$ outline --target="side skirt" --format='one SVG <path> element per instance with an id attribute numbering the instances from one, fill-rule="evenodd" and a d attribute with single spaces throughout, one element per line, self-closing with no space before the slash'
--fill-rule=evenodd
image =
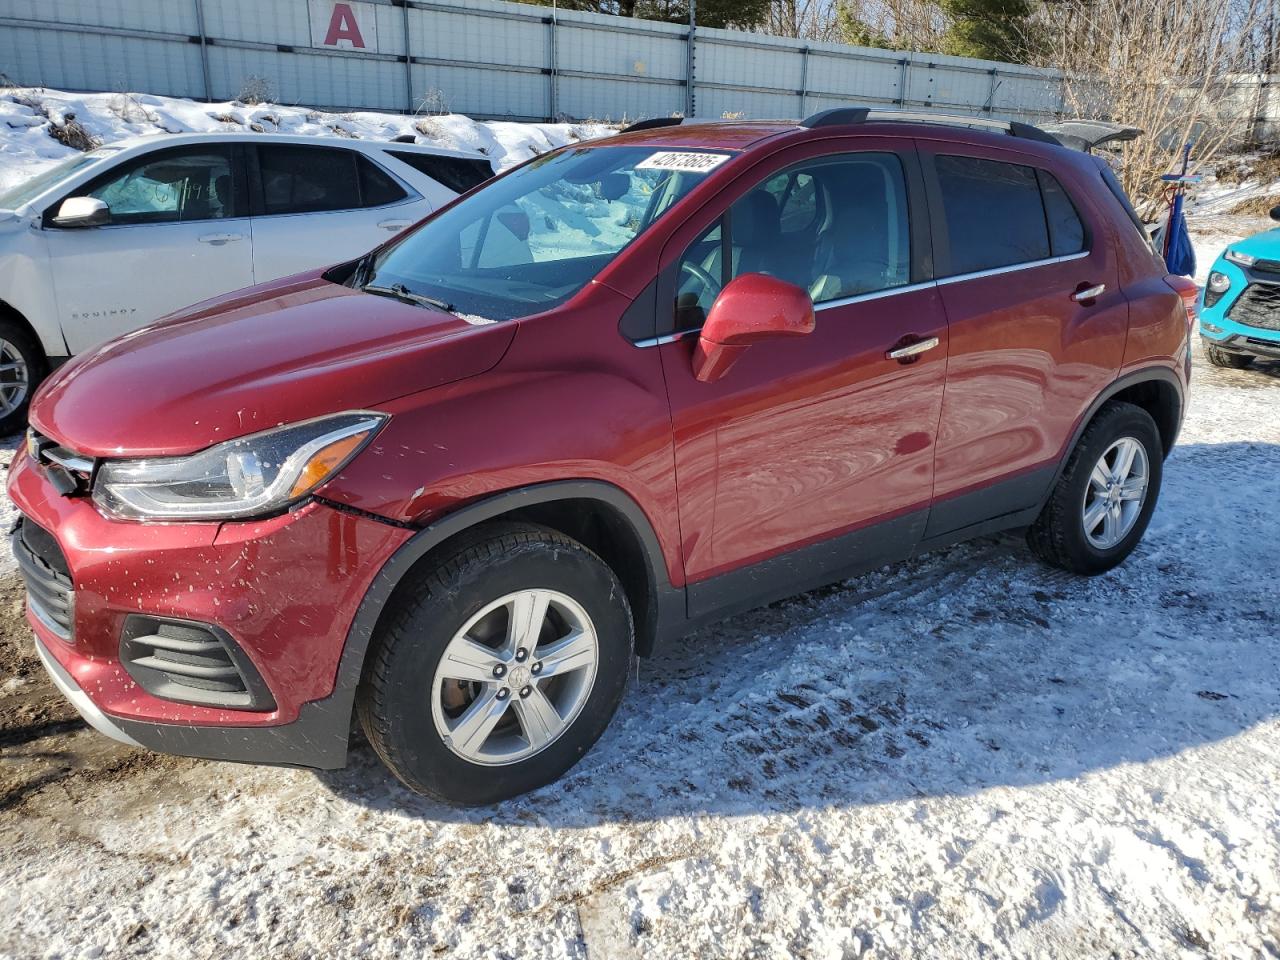
<path id="1" fill-rule="evenodd" d="M 749 567 L 687 585 L 688 620 L 680 626 L 679 634 L 769 603 L 866 573 L 883 565 L 898 562 L 960 542 L 1030 525 L 1038 516 L 1051 489 L 1058 467 L 1052 464 L 920 510 L 762 561 Z M 1009 504 L 1020 504 L 1016 510 L 1006 510 Z"/>
<path id="2" fill-rule="evenodd" d="M 685 625 L 686 630 L 825 585 L 852 577 L 886 564 L 906 559 L 923 534 L 930 511 L 925 508 L 776 556 L 752 565 L 688 585 L 686 589 L 689 620 Z"/>

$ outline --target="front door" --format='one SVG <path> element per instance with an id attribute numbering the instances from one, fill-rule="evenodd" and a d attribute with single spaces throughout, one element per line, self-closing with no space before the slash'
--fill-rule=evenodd
<path id="1" fill-rule="evenodd" d="M 245 210 L 233 144 L 188 146 L 158 150 L 126 162 L 77 189 L 73 195 L 99 198 L 109 206 L 110 223 L 95 227 L 58 229 L 46 216 L 44 231 L 47 239 L 59 316 L 69 350 L 73 354 L 150 322 L 184 306 L 253 284 L 250 227 Z"/>
<path id="2" fill-rule="evenodd" d="M 934 445 L 946 371 L 947 328 L 938 293 L 928 277 L 928 239 L 924 226 L 922 188 L 915 154 L 863 139 L 858 150 L 835 154 L 830 143 L 795 150 L 743 190 L 724 215 L 676 234 L 664 253 L 667 310 L 673 310 L 675 339 L 660 346 L 672 409 L 681 527 L 691 616 L 695 617 L 770 596 L 779 596 L 853 568 L 906 556 L 922 534 L 932 493 Z M 696 331 L 721 288 L 734 276 L 750 272 L 770 274 L 806 288 L 816 303 L 816 331 L 804 337 L 754 345 L 717 382 L 699 383 L 691 373 Z M 903 360 L 888 356 L 901 345 L 932 343 L 932 347 Z"/>

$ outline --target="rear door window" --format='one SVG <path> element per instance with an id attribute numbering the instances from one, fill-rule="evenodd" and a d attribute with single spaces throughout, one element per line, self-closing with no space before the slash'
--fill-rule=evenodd
<path id="1" fill-rule="evenodd" d="M 264 213 L 268 215 L 291 214 L 353 209 L 361 206 L 353 151 L 316 147 L 288 145 L 258 146 L 258 153 Z"/>
<path id="2" fill-rule="evenodd" d="M 941 192 L 949 244 L 952 275 L 972 273 L 1050 258 L 1051 247 L 1044 207 L 1034 167 L 964 156 L 938 155 L 934 161 Z"/>
<path id="3" fill-rule="evenodd" d="M 387 152 L 393 157 L 457 193 L 464 193 L 494 176 L 492 165 L 487 159 L 454 157 L 393 150 Z"/>
<path id="4" fill-rule="evenodd" d="M 359 209 L 386 205 L 405 199 L 409 194 L 391 176 L 357 151 L 300 145 L 271 145 L 258 147 L 263 212 L 267 215 L 277 215 Z"/>

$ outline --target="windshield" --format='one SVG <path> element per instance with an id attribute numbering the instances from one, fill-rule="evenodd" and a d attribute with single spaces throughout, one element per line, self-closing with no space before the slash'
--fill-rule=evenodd
<path id="1" fill-rule="evenodd" d="M 435 299 L 463 316 L 493 320 L 511 319 L 548 309 L 570 298 L 714 168 L 730 158 L 728 154 L 631 147 L 600 146 L 569 149 L 542 157 L 485 187 L 395 243 L 353 276 L 352 284 Z"/>
<path id="2" fill-rule="evenodd" d="M 0 190 L 0 209 L 15 209 L 32 200 L 73 173 L 118 151 L 117 147 L 102 147 L 86 153 L 76 154 L 49 168 L 4 190 Z"/>

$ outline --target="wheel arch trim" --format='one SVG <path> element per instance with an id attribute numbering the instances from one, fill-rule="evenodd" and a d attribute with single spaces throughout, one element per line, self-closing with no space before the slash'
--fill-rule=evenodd
<path id="1" fill-rule="evenodd" d="M 1185 412 L 1186 402 L 1184 385 L 1172 369 L 1164 366 L 1146 366 L 1126 373 L 1114 380 L 1098 394 L 1079 419 L 1059 461 L 1046 500 L 1064 471 L 1082 435 L 1103 406 L 1125 390 L 1147 383 L 1161 383 L 1173 389 L 1177 404 L 1173 425 L 1173 438 L 1164 452 L 1166 459 L 1176 440 Z"/>
<path id="2" fill-rule="evenodd" d="M 365 594 L 350 625 L 339 662 L 333 691 L 328 697 L 303 705 L 301 714 L 320 708 L 326 713 L 350 718 L 367 654 L 380 618 L 395 590 L 417 562 L 447 540 L 478 525 L 528 507 L 564 500 L 595 500 L 617 511 L 632 527 L 646 559 L 653 588 L 656 639 L 682 634 L 685 618 L 685 589 L 672 586 L 667 565 L 655 530 L 647 515 L 632 497 L 618 486 L 599 480 L 568 480 L 543 483 L 504 491 L 448 513 L 419 530 L 396 550 L 378 571 Z"/>

